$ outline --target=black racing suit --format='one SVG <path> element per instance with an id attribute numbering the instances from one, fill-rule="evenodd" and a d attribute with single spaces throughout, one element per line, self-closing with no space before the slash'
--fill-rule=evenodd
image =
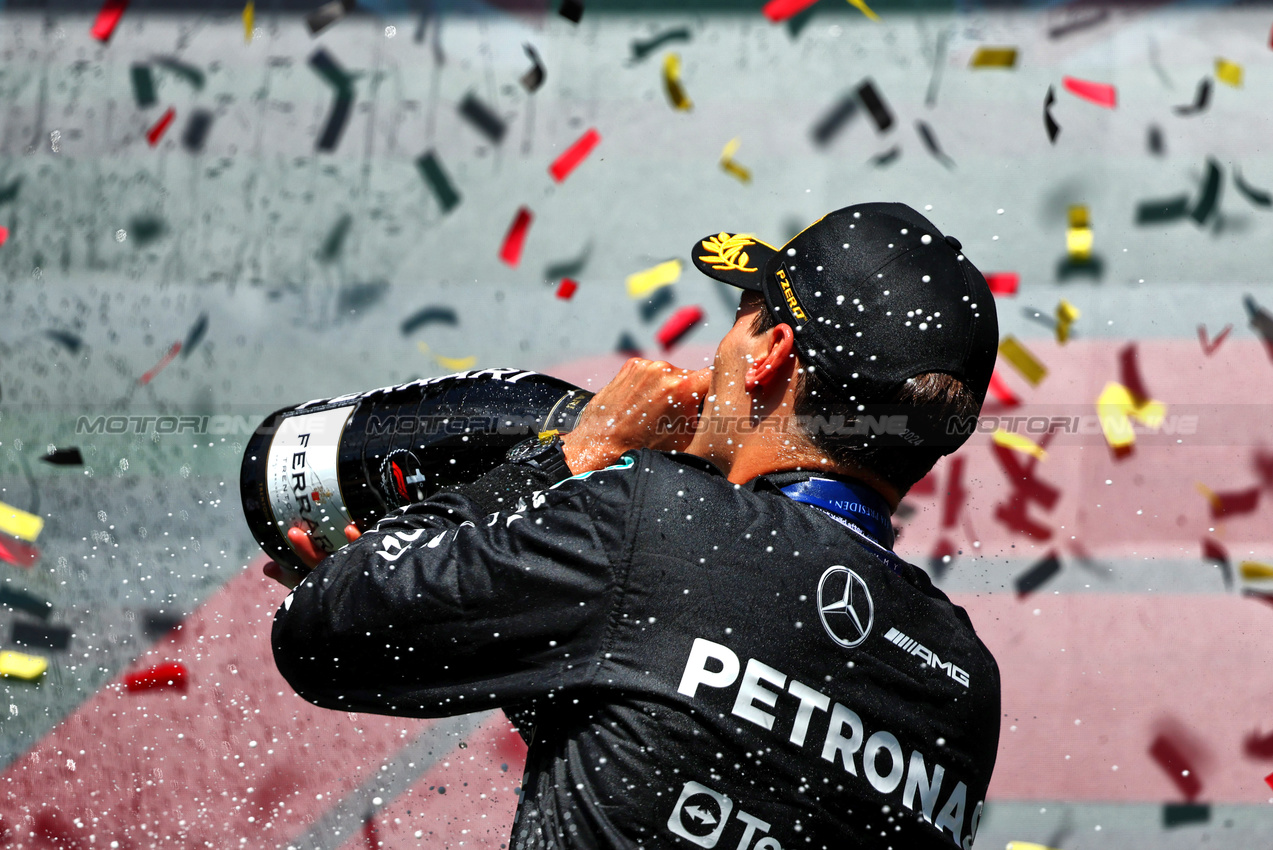
<path id="1" fill-rule="evenodd" d="M 506 463 L 476 482 L 393 512 L 359 540 L 328 557 L 284 602 L 273 625 L 276 666 L 301 696 L 323 708 L 431 718 L 536 703 L 521 801 L 510 848 L 722 848 L 732 850 L 971 848 L 998 747 L 1000 702 L 998 668 L 964 613 L 914 568 L 817 507 L 790 500 L 777 486 L 810 476 L 787 472 L 736 486 L 701 458 L 644 450 L 628 453 L 617 466 L 554 483 L 530 468 Z"/>

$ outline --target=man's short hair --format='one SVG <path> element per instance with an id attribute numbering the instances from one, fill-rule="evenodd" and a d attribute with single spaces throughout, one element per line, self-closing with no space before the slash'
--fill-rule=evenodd
<path id="1" fill-rule="evenodd" d="M 800 427 L 803 436 L 811 446 L 838 465 L 862 468 L 888 482 L 902 495 L 927 474 L 945 453 L 941 447 L 897 446 L 864 446 L 859 435 L 853 433 L 841 434 Z M 944 415 L 961 418 L 976 417 L 982 405 L 960 379 L 943 372 L 928 372 L 910 378 L 888 398 L 877 400 L 882 404 L 935 406 Z M 797 423 L 810 422 L 832 409 L 844 406 L 817 373 L 801 366 L 798 370 L 793 414 Z M 753 336 L 774 329 L 778 322 L 763 302 L 750 327 Z"/>

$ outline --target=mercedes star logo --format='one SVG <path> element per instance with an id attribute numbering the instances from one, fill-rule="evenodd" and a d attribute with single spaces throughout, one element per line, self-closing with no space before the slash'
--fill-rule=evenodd
<path id="1" fill-rule="evenodd" d="M 825 630 L 834 641 L 843 647 L 852 648 L 861 644 L 869 634 L 873 623 L 873 602 L 866 584 L 863 579 L 847 567 L 836 565 L 828 568 L 823 574 L 819 582 L 817 598 L 820 618 Z"/>

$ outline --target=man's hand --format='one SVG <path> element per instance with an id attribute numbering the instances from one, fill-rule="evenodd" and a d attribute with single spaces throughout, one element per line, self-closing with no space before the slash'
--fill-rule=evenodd
<path id="1" fill-rule="evenodd" d="M 666 451 L 683 450 L 691 442 L 697 423 L 699 407 L 709 388 L 711 369 L 689 370 L 677 368 L 666 362 L 630 358 L 611 381 L 596 394 L 586 407 L 576 428 L 563 437 L 564 450 L 571 472 L 575 475 L 613 465 L 624 452 L 641 448 L 649 448 Z"/>
<path id="2" fill-rule="evenodd" d="M 298 526 L 288 530 L 287 535 L 289 540 L 302 559 L 311 570 L 328 554 L 318 549 L 307 531 Z M 277 581 L 289 589 L 294 589 L 304 579 L 304 574 L 292 568 L 274 561 L 268 561 L 263 568 L 263 575 Z M 361 533 L 352 522 L 343 530 L 347 539 L 351 543 L 361 538 Z"/>

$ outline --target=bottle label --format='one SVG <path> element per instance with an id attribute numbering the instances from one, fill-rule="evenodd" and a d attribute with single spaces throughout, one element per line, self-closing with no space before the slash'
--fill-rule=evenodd
<path id="1" fill-rule="evenodd" d="M 337 476 L 337 457 L 341 434 L 356 405 L 349 405 L 286 417 L 280 422 L 269 449 L 266 466 L 267 490 L 276 522 L 284 539 L 289 528 L 296 526 L 308 527 L 317 549 L 331 553 L 347 544 L 343 529 L 351 522 L 341 493 Z"/>

